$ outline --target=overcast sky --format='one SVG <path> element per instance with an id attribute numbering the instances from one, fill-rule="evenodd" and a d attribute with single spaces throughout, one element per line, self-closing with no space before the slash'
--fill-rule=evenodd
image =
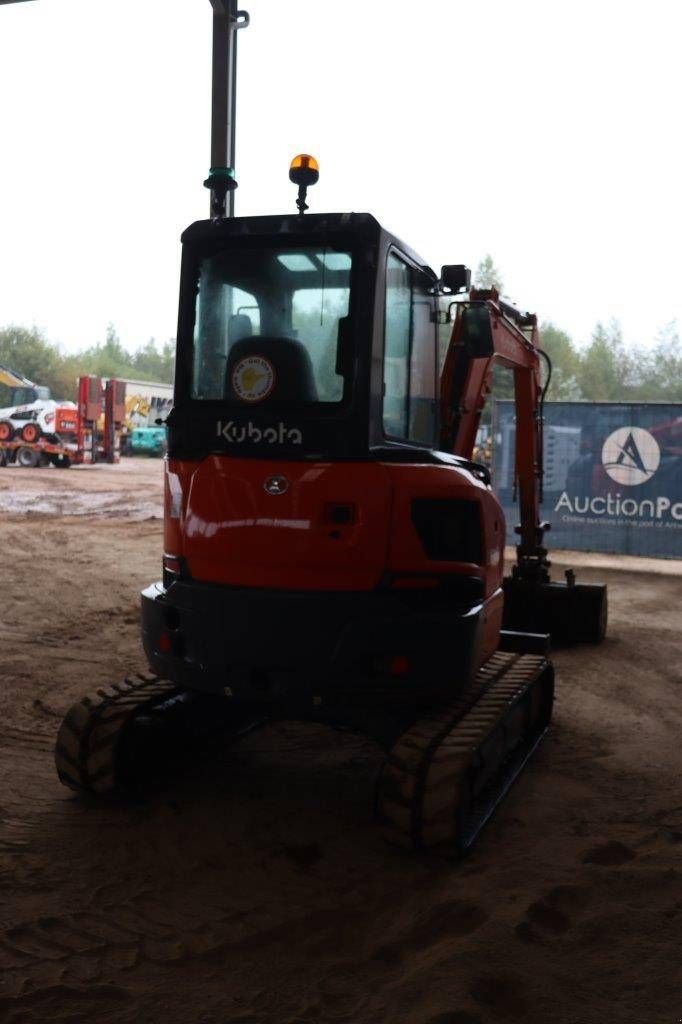
<path id="1" fill-rule="evenodd" d="M 501 270 L 506 292 L 583 343 L 598 320 L 619 319 L 627 342 L 649 344 L 663 324 L 682 317 L 679 250 L 682 225 L 682 166 L 680 132 L 682 2 L 668 0 L 338 0 L 244 0 L 252 25 L 239 34 L 238 215 L 294 211 L 295 190 L 287 180 L 288 161 L 298 151 L 312 152 L 321 161 L 321 181 L 310 194 L 311 210 L 369 210 L 438 269 L 443 262 L 476 264 L 489 251 Z M 103 338 L 109 320 L 129 347 L 175 335 L 181 229 L 206 214 L 208 194 L 202 186 L 209 162 L 211 8 L 206 0 L 34 0 L 0 7 L 0 323 L 37 324 L 54 340 L 73 350 Z"/>

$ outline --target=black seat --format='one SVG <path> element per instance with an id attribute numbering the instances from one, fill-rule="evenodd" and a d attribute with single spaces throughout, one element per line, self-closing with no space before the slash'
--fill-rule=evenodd
<path id="1" fill-rule="evenodd" d="M 230 316 L 228 320 L 227 331 L 228 344 L 231 346 L 237 342 L 252 336 L 253 332 L 252 321 L 248 315 L 236 313 Z"/>
<path id="2" fill-rule="evenodd" d="M 318 401 L 313 368 L 309 353 L 302 343 L 293 339 L 281 337 L 244 337 L 231 346 L 226 365 L 225 388 L 225 399 L 233 401 L 241 401 L 233 386 L 232 378 L 235 367 L 243 359 L 249 357 L 261 357 L 272 364 L 275 375 L 275 384 L 267 400 L 297 403 Z"/>

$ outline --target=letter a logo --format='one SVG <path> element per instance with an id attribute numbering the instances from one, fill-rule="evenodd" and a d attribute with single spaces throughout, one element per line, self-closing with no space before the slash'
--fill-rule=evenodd
<path id="1" fill-rule="evenodd" d="M 638 448 L 631 430 L 623 444 L 619 457 L 616 461 L 618 465 L 623 465 L 629 468 L 636 468 L 641 472 L 648 475 Z"/>
<path id="2" fill-rule="evenodd" d="M 648 431 L 639 427 L 623 427 L 615 431 L 606 439 L 602 451 L 602 461 L 607 474 L 618 483 L 627 486 L 634 486 L 644 483 L 654 475 L 660 463 L 660 448 L 654 436 Z"/>

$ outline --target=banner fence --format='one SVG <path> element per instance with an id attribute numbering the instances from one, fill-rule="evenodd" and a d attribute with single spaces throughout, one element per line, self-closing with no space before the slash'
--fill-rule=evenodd
<path id="1" fill-rule="evenodd" d="M 674 558 L 682 558 L 682 404 L 652 403 L 545 402 L 544 415 L 544 497 L 540 516 L 551 523 L 549 547 Z M 506 513 L 508 544 L 519 542 L 514 529 L 519 517 L 514 495 L 515 410 L 511 400 L 496 400 L 493 407 L 492 460 L 493 485 Z"/>

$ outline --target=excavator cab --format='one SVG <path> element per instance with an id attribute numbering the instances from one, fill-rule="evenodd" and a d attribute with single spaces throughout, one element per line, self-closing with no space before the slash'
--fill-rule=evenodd
<path id="1" fill-rule="evenodd" d="M 364 459 L 381 449 L 397 459 L 419 457 L 438 446 L 438 382 L 435 274 L 418 256 L 365 213 L 245 218 L 195 224 L 185 234 L 178 341 L 178 363 L 174 412 L 169 420 L 170 452 L 204 455 L 214 451 L 251 458 Z"/>

